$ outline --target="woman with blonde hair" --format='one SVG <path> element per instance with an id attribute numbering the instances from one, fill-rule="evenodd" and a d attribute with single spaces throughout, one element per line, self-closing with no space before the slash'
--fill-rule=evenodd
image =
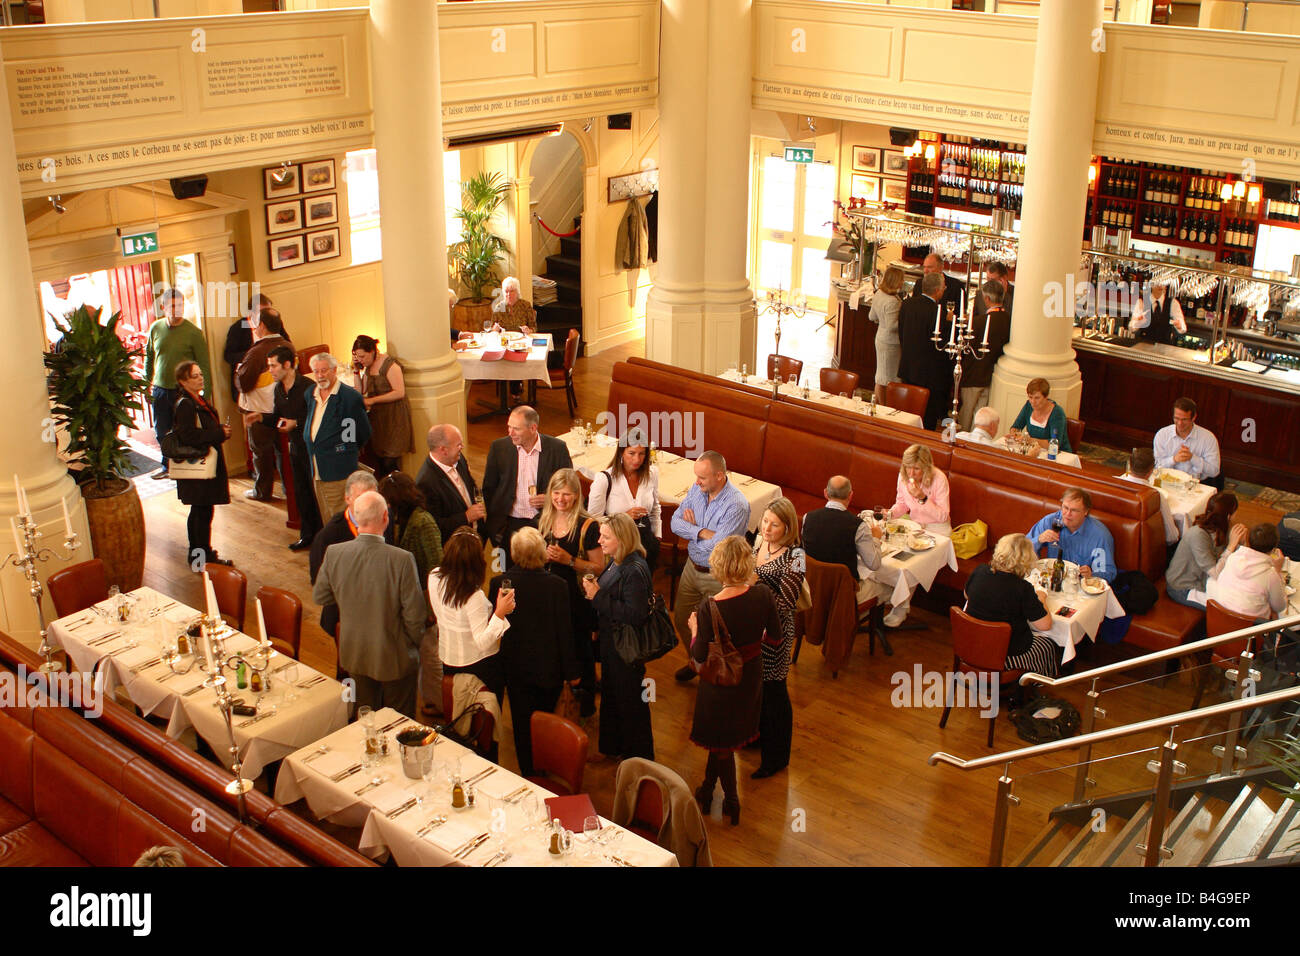
<path id="1" fill-rule="evenodd" d="M 1047 594 L 1034 588 L 1025 578 L 1034 566 L 1036 557 L 1032 544 L 1024 534 L 1007 534 L 998 541 L 989 564 L 976 567 L 966 585 L 967 613 L 981 620 L 1007 623 L 1012 627 L 1004 669 L 1033 671 L 1048 676 L 1057 676 L 1061 650 L 1050 637 L 1033 631 L 1048 631 L 1052 625 L 1051 615 L 1046 609 Z"/>
<path id="2" fill-rule="evenodd" d="M 877 324 L 875 343 L 877 363 L 874 389 L 876 402 L 885 403 L 885 387 L 890 382 L 898 381 L 898 371 L 901 354 L 901 345 L 898 328 L 901 305 L 900 293 L 904 280 L 904 273 L 900 268 L 892 267 L 887 268 L 879 283 L 877 290 L 869 302 L 869 320 Z"/>
<path id="3" fill-rule="evenodd" d="M 897 488 L 896 502 L 890 510 L 889 517 L 908 516 L 931 531 L 947 535 L 951 533 L 949 501 L 949 483 L 943 472 L 935 467 L 930 449 L 924 445 L 914 444 L 906 449 L 901 459 Z"/>
<path id="4" fill-rule="evenodd" d="M 614 646 L 614 631 L 623 624 L 641 627 L 648 617 L 652 583 L 636 524 L 627 514 L 614 514 L 600 524 L 599 539 L 600 552 L 611 561 L 598 578 L 592 573 L 584 577 L 582 586 L 598 617 L 602 672 L 599 753 L 610 758 L 639 757 L 654 760 L 654 744 L 648 703 L 643 697 L 644 664 L 626 664 Z"/>
<path id="5" fill-rule="evenodd" d="M 799 524 L 795 507 L 789 499 L 782 497 L 774 500 L 764 512 L 753 549 L 757 581 L 765 585 L 773 594 L 781 621 L 780 634 L 766 634 L 762 646 L 762 682 L 760 721 L 761 763 L 751 778 L 760 779 L 772 776 L 789 765 L 793 715 L 786 683 L 794 638 L 796 608 L 805 575 L 805 553 L 799 545 Z"/>
<path id="6" fill-rule="evenodd" d="M 721 539 L 708 557 L 711 573 L 724 586 L 716 595 L 705 600 L 688 620 L 692 637 L 691 660 L 698 671 L 708 659 L 710 645 L 720 633 L 726 635 L 744 662 L 740 683 L 728 687 L 702 680 L 698 689 L 690 740 L 709 751 L 704 782 L 695 794 L 703 813 L 710 813 L 715 787 L 720 779 L 724 793 L 723 812 L 737 826 L 740 814 L 736 777 L 735 752 L 758 737 L 761 708 L 762 680 L 761 648 L 765 637 L 782 634 L 782 621 L 772 592 L 763 583 L 754 583 L 755 561 L 751 548 L 743 538 L 734 535 Z"/>

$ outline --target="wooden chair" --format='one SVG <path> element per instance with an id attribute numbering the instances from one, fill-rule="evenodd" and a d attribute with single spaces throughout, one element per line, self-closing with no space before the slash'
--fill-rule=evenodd
<path id="1" fill-rule="evenodd" d="M 1199 655 L 1198 664 L 1213 664 L 1219 671 L 1203 667 L 1201 677 L 1197 680 L 1192 709 L 1199 707 L 1205 691 L 1219 673 L 1237 665 L 1241 655 L 1247 648 L 1250 637 L 1222 644 L 1210 649 L 1208 656 Z M 1206 630 L 1208 638 L 1216 637 L 1254 626 L 1256 618 L 1229 610 L 1211 598 L 1206 605 Z"/>
<path id="2" fill-rule="evenodd" d="M 860 378 L 857 373 L 843 369 L 833 368 L 823 368 L 820 372 L 820 390 L 836 395 L 846 393 L 852 397 L 858 386 Z"/>
<path id="3" fill-rule="evenodd" d="M 1085 422 L 1081 420 L 1075 419 L 1067 418 L 1067 437 L 1074 454 L 1078 454 L 1084 432 Z"/>
<path id="4" fill-rule="evenodd" d="M 534 774 L 526 779 L 556 793 L 575 794 L 581 792 L 589 741 L 588 735 L 576 724 L 555 714 L 536 710 L 531 716 L 530 725 Z M 562 791 L 555 788 L 561 785 L 565 787 Z"/>
<path id="5" fill-rule="evenodd" d="M 874 654 L 876 623 L 874 599 L 861 605 L 855 604 L 856 584 L 848 570 L 842 565 L 824 562 L 808 557 L 806 561 L 806 575 L 813 598 L 813 606 L 808 612 L 799 612 L 796 619 L 796 641 L 791 661 L 795 665 L 806 633 L 811 644 L 820 644 L 834 680 L 838 678 L 838 670 L 850 659 L 857 635 L 865 629 L 870 632 L 870 651 Z M 829 591 L 835 595 L 829 607 L 818 601 L 818 595 Z M 885 642 L 886 652 L 892 655 L 892 648 Z"/>
<path id="6" fill-rule="evenodd" d="M 255 596 L 261 604 L 268 637 L 273 647 L 279 652 L 297 660 L 300 652 L 301 631 L 303 606 L 301 600 L 290 591 L 262 585 Z"/>
<path id="7" fill-rule="evenodd" d="M 924 418 L 930 395 L 930 390 L 924 387 L 898 382 L 891 382 L 886 385 L 885 392 L 885 403 L 888 407 L 914 414 Z"/>
<path id="8" fill-rule="evenodd" d="M 245 574 L 233 566 L 208 564 L 205 568 L 209 574 L 217 600 L 218 610 L 220 614 L 231 619 L 233 626 L 240 631 L 244 630 L 248 580 Z"/>
<path id="9" fill-rule="evenodd" d="M 325 344 L 321 344 L 304 348 L 297 351 L 297 362 L 296 371 L 300 374 L 306 375 L 310 377 L 311 372 L 310 367 L 310 359 L 317 354 L 325 354 L 329 353 L 329 345 Z"/>
<path id="10" fill-rule="evenodd" d="M 787 381 L 790 375 L 794 375 L 797 381 L 802 373 L 803 361 L 774 353 L 769 355 L 767 361 L 767 379 L 772 380 Z"/>
<path id="11" fill-rule="evenodd" d="M 678 506 L 676 503 L 661 503 L 661 522 L 660 551 L 658 568 L 665 570 L 669 578 L 668 608 L 672 608 L 675 602 L 675 591 L 684 561 L 685 544 L 671 529 L 671 520 Z"/>
<path id="12" fill-rule="evenodd" d="M 467 734 L 472 749 L 478 754 L 495 762 L 497 748 L 494 740 L 495 718 L 484 708 L 472 717 Z M 442 682 L 443 715 L 446 722 L 451 722 L 454 717 L 460 717 L 454 710 L 454 675 L 443 675 Z"/>
<path id="13" fill-rule="evenodd" d="M 1006 671 L 1004 667 L 1011 635 L 1011 625 L 1004 622 L 993 623 L 976 619 L 954 605 L 950 609 L 954 651 L 953 675 L 974 674 L 978 678 L 985 675 L 996 679 L 999 687 L 1015 683 L 1024 672 L 1020 670 Z M 939 724 L 940 729 L 945 728 L 953 703 L 953 688 L 945 688 L 945 705 Z M 987 746 L 992 750 L 996 721 L 996 713 L 985 718 L 988 727 Z"/>
<path id="14" fill-rule="evenodd" d="M 577 409 L 577 401 L 573 376 L 573 372 L 580 345 L 580 333 L 578 329 L 571 328 L 565 341 L 563 365 L 559 368 L 548 370 L 551 387 L 562 385 L 565 390 L 569 416 L 573 416 Z"/>
<path id="15" fill-rule="evenodd" d="M 82 610 L 108 598 L 108 587 L 104 562 L 97 558 L 93 558 L 50 574 L 47 584 L 57 617 L 64 617 Z"/>

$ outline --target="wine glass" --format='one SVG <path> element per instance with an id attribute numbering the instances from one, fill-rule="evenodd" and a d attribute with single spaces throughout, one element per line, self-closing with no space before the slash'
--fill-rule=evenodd
<path id="1" fill-rule="evenodd" d="M 512 580 L 509 578 L 502 578 L 500 585 L 500 591 L 504 594 L 513 593 L 514 588 Z"/>
<path id="2" fill-rule="evenodd" d="M 787 384 L 793 388 L 797 386 L 797 375 L 794 374 L 790 374 L 787 380 Z"/>
<path id="3" fill-rule="evenodd" d="M 492 321 L 489 319 L 485 319 L 482 323 L 482 330 L 485 334 L 491 331 L 492 325 Z"/>
<path id="4" fill-rule="evenodd" d="M 299 669 L 296 661 L 290 660 L 285 664 L 280 672 L 280 683 L 282 688 L 284 704 L 288 704 L 297 700 L 297 695 L 292 691 L 299 679 Z"/>
<path id="5" fill-rule="evenodd" d="M 598 815 L 591 814 L 585 817 L 583 825 L 584 847 L 584 856 L 590 860 L 597 855 L 597 843 L 600 836 L 601 825 Z"/>

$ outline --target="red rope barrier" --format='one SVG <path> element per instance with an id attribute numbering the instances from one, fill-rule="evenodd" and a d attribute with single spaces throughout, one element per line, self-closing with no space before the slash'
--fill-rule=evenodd
<path id="1" fill-rule="evenodd" d="M 540 216 L 534 214 L 535 220 L 549 233 L 554 236 L 562 238 L 571 237 L 578 234 L 580 230 L 576 229 L 570 232 L 564 233 L 557 232 L 549 227 Z"/>

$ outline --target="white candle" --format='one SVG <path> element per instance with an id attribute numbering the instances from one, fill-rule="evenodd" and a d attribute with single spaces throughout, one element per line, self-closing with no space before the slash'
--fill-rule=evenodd
<path id="1" fill-rule="evenodd" d="M 14 555 L 20 560 L 24 554 L 24 550 L 17 525 L 14 518 L 10 518 L 10 522 L 14 537 L 16 550 Z"/>
<path id="2" fill-rule="evenodd" d="M 936 303 L 936 320 L 933 334 L 936 336 L 940 335 L 941 327 L 941 303 Z"/>
<path id="3" fill-rule="evenodd" d="M 65 532 L 67 537 L 70 538 L 73 533 L 66 498 L 61 498 L 61 503 L 62 511 L 65 523 Z"/>
<path id="4" fill-rule="evenodd" d="M 208 572 L 205 570 L 203 574 L 206 597 L 206 601 L 207 615 L 214 623 L 220 621 L 217 602 L 214 589 Z"/>
<path id="5" fill-rule="evenodd" d="M 949 345 L 955 345 L 955 338 L 959 322 L 955 320 L 950 327 Z"/>
<path id="6" fill-rule="evenodd" d="M 988 342 L 989 322 L 986 316 L 986 323 L 984 328 L 984 332 L 982 342 L 982 346 L 987 346 Z"/>
<path id="7" fill-rule="evenodd" d="M 218 675 L 217 663 L 213 651 L 213 642 L 211 637 L 206 628 L 202 628 L 200 639 L 203 645 L 203 649 L 206 671 L 210 677 L 214 677 Z"/>
<path id="8" fill-rule="evenodd" d="M 30 511 L 28 509 L 27 500 L 16 473 L 14 473 L 14 481 L 18 514 L 21 515 L 29 515 Z"/>
<path id="9" fill-rule="evenodd" d="M 262 605 L 258 597 L 255 600 L 258 626 L 261 637 L 261 642 L 264 646 L 269 644 L 269 637 L 265 624 Z"/>

